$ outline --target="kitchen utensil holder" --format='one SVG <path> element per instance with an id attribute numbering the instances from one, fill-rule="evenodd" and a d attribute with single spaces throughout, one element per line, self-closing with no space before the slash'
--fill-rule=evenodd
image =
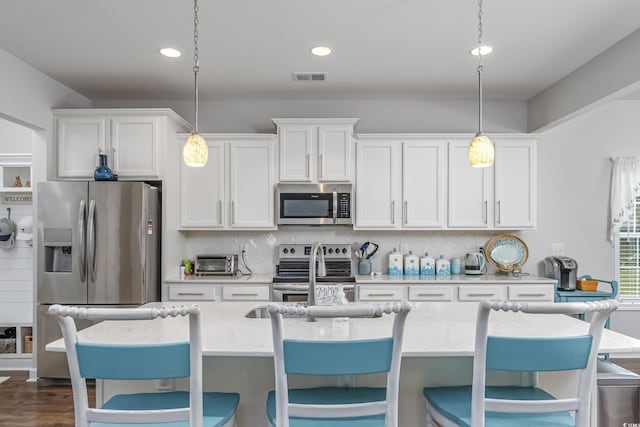
<path id="1" fill-rule="evenodd" d="M 372 270 L 372 267 L 371 260 L 367 259 L 360 259 L 358 266 L 358 274 L 361 275 L 370 275 Z"/>

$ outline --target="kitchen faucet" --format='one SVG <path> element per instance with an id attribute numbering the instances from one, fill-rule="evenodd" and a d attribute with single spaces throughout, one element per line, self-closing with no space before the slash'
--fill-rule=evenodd
<path id="1" fill-rule="evenodd" d="M 316 277 L 326 277 L 326 267 L 324 255 L 324 247 L 317 241 L 312 244 L 311 251 L 309 258 L 309 283 L 308 304 L 309 306 L 316 305 Z M 314 317 L 308 317 L 307 320 L 312 322 L 316 320 Z M 317 276 L 316 273 L 316 256 L 318 261 Z M 319 256 L 317 255 L 319 250 Z"/>

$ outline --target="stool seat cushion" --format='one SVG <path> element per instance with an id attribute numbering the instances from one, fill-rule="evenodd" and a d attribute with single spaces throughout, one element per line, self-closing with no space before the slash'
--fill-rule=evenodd
<path id="1" fill-rule="evenodd" d="M 140 393 L 114 396 L 103 405 L 102 409 L 132 410 L 169 409 L 189 406 L 189 392 L 183 391 L 155 393 Z M 229 421 L 236 411 L 240 397 L 238 393 L 204 392 L 203 397 L 203 410 L 204 420 L 203 427 L 222 427 Z M 144 426 L 161 427 L 189 427 L 189 421 L 153 424 L 144 424 Z M 139 424 L 91 423 L 91 427 L 130 427 L 141 426 Z"/>
<path id="2" fill-rule="evenodd" d="M 431 387 L 423 389 L 423 394 L 433 409 L 460 426 L 471 427 L 471 402 L 472 386 L 463 386 L 461 387 Z M 500 413 L 487 411 L 485 417 L 485 427 L 511 427 L 516 425 L 542 427 L 551 426 L 558 427 L 569 426 L 573 427 L 575 423 L 573 418 L 569 412 L 547 413 Z M 487 398 L 522 400 L 554 400 L 553 396 L 541 389 L 533 387 L 501 386 L 487 386 L 485 393 Z"/>
<path id="3" fill-rule="evenodd" d="M 340 404 L 349 404 L 376 401 L 384 401 L 386 397 L 386 388 L 379 388 L 357 387 L 352 388 L 342 387 L 321 387 L 317 388 L 297 389 L 289 389 L 289 403 Z M 290 427 L 342 427 L 347 419 L 350 427 L 384 427 L 385 421 L 384 413 L 379 415 L 344 418 L 330 418 L 326 419 L 290 417 Z M 268 395 L 267 402 L 267 415 L 271 425 L 275 426 L 276 416 L 275 391 L 271 391 Z"/>

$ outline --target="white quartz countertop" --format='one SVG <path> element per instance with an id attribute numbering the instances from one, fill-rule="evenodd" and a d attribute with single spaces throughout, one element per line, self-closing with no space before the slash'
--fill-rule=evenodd
<path id="1" fill-rule="evenodd" d="M 231 276 L 198 276 L 196 275 L 188 276 L 184 279 L 181 279 L 177 276 L 170 276 L 166 278 L 166 283 L 183 283 L 206 284 L 226 284 L 230 283 L 235 284 L 249 284 L 258 283 L 262 284 L 266 283 L 269 284 L 272 282 L 273 274 L 251 274 L 253 275 Z"/>
<path id="2" fill-rule="evenodd" d="M 433 284 L 437 283 L 448 284 L 471 284 L 475 283 L 484 284 L 493 283 L 504 284 L 518 284 L 522 283 L 533 284 L 551 284 L 557 282 L 553 279 L 530 275 L 523 275 L 516 277 L 509 275 L 483 274 L 485 275 L 457 275 L 443 276 L 405 275 L 401 276 L 397 275 L 355 275 L 357 284 L 383 283 L 416 284 Z"/>
<path id="3" fill-rule="evenodd" d="M 456 357 L 473 355 L 477 303 L 454 303 L 414 302 L 406 324 L 403 357 Z M 270 319 L 266 318 L 258 319 L 244 318 L 245 314 L 253 308 L 260 305 L 253 302 L 199 302 L 202 314 L 203 356 L 254 356 L 271 357 L 273 353 Z M 105 321 L 79 332 L 81 339 L 105 343 L 133 343 L 181 341 L 187 339 L 187 318 L 169 318 L 146 321 Z M 341 338 L 362 339 L 390 335 L 393 316 L 385 316 L 377 319 L 350 319 L 341 323 L 322 318 L 317 322 L 308 322 L 304 319 L 285 319 L 285 335 L 294 338 Z M 568 316 L 551 314 L 538 316 L 535 322 L 514 322 L 511 313 L 495 312 L 490 317 L 490 333 L 497 335 L 516 335 L 534 337 L 548 334 L 560 336 L 561 332 L 571 334 L 585 334 L 589 328 L 587 323 Z M 640 340 L 611 331 L 605 330 L 600 347 L 601 352 L 619 353 L 640 351 Z M 64 344 L 62 339 L 47 344 L 46 350 L 64 352 Z M 163 303 L 151 303 L 146 306 L 161 306 Z M 516 317 L 527 316 L 517 312 Z"/>
<path id="4" fill-rule="evenodd" d="M 477 283 L 484 284 L 488 283 L 495 284 L 517 284 L 521 283 L 532 284 L 550 284 L 555 283 L 554 279 L 546 278 L 533 275 L 523 275 L 516 277 L 505 275 L 485 274 L 483 275 L 418 276 L 365 275 L 355 275 L 356 283 L 361 284 L 383 283 L 386 284 L 432 284 L 436 283 L 449 284 L 470 284 Z M 273 274 L 265 273 L 241 276 L 189 276 L 184 279 L 179 279 L 178 276 L 170 276 L 165 279 L 167 283 L 221 284 L 251 284 L 258 283 L 263 284 L 272 282 Z"/>

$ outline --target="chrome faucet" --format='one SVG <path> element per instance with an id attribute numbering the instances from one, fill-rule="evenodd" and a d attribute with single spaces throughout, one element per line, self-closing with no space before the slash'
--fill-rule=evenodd
<path id="1" fill-rule="evenodd" d="M 317 241 L 312 244 L 309 260 L 309 285 L 308 304 L 309 306 L 316 305 L 316 277 L 326 277 L 326 267 L 324 255 L 324 247 Z M 307 321 L 315 321 L 316 319 L 312 317 L 308 317 Z M 317 275 L 316 272 L 316 258 L 318 263 L 317 270 Z"/>

